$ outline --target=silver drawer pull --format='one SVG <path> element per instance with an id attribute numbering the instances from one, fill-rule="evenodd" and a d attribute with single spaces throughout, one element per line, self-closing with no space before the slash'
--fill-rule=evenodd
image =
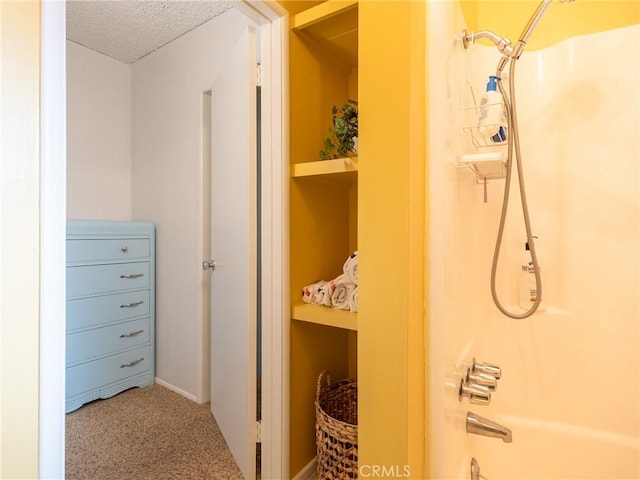
<path id="1" fill-rule="evenodd" d="M 144 332 L 144 328 L 140 330 L 134 332 L 126 333 L 120 335 L 120 338 L 125 338 L 135 336 L 139 334 Z"/>
<path id="2" fill-rule="evenodd" d="M 121 246 L 120 248 L 122 252 L 126 252 L 128 251 L 128 247 L 125 245 Z"/>
<path id="3" fill-rule="evenodd" d="M 140 273 L 136 274 L 126 274 L 120 275 L 120 278 L 125 279 L 133 279 L 138 278 L 144 276 L 144 274 L 143 273 Z"/>
<path id="4" fill-rule="evenodd" d="M 144 303 L 144 301 L 137 301 L 137 302 L 122 304 L 121 303 L 120 308 L 129 308 L 134 307 L 140 305 Z"/>
<path id="5" fill-rule="evenodd" d="M 127 363 L 121 365 L 120 368 L 130 367 L 135 365 L 143 361 L 144 359 L 144 357 L 140 358 L 140 359 Z"/>

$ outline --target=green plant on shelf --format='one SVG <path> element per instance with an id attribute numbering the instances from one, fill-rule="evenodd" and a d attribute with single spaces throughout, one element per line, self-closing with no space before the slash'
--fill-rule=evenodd
<path id="1" fill-rule="evenodd" d="M 358 106 L 357 101 L 350 99 L 340 108 L 333 106 L 332 110 L 333 118 L 332 120 L 333 126 L 329 128 L 329 136 L 325 139 L 323 148 L 320 151 L 320 159 L 325 160 L 357 155 L 358 119 Z"/>

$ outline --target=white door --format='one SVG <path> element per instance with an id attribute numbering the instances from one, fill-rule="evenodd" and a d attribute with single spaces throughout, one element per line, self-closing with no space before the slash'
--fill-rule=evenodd
<path id="1" fill-rule="evenodd" d="M 256 347 L 257 283 L 256 114 L 256 72 L 255 37 L 253 29 L 248 28 L 230 53 L 226 64 L 212 87 L 211 110 L 211 176 L 211 213 L 211 253 L 216 265 L 212 274 L 211 317 L 211 410 L 244 477 L 248 479 L 255 477 L 256 445 Z"/>

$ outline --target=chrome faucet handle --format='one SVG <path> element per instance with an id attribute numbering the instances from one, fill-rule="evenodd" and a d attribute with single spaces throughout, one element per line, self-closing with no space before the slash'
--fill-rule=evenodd
<path id="1" fill-rule="evenodd" d="M 483 363 L 477 362 L 475 358 L 473 358 L 473 362 L 472 364 L 471 371 L 475 373 L 482 373 L 487 374 L 493 376 L 497 380 L 501 378 L 501 368 L 497 365 L 484 362 Z"/>
<path id="2" fill-rule="evenodd" d="M 486 373 L 479 372 L 475 372 L 471 369 L 467 369 L 466 381 L 470 384 L 474 384 L 486 387 L 491 391 L 495 391 L 497 387 L 497 379 L 493 375 Z"/>
<path id="3" fill-rule="evenodd" d="M 472 404 L 485 405 L 489 405 L 491 398 L 491 393 L 488 387 L 472 383 L 468 383 L 465 379 L 461 379 L 459 390 L 459 399 L 461 402 L 463 397 L 467 397 Z"/>

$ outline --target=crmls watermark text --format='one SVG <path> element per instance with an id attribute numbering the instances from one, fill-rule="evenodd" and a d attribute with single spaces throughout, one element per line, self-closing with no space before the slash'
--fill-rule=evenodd
<path id="1" fill-rule="evenodd" d="M 359 476 L 363 478 L 410 478 L 410 465 L 365 465 L 367 464 L 359 466 Z"/>

